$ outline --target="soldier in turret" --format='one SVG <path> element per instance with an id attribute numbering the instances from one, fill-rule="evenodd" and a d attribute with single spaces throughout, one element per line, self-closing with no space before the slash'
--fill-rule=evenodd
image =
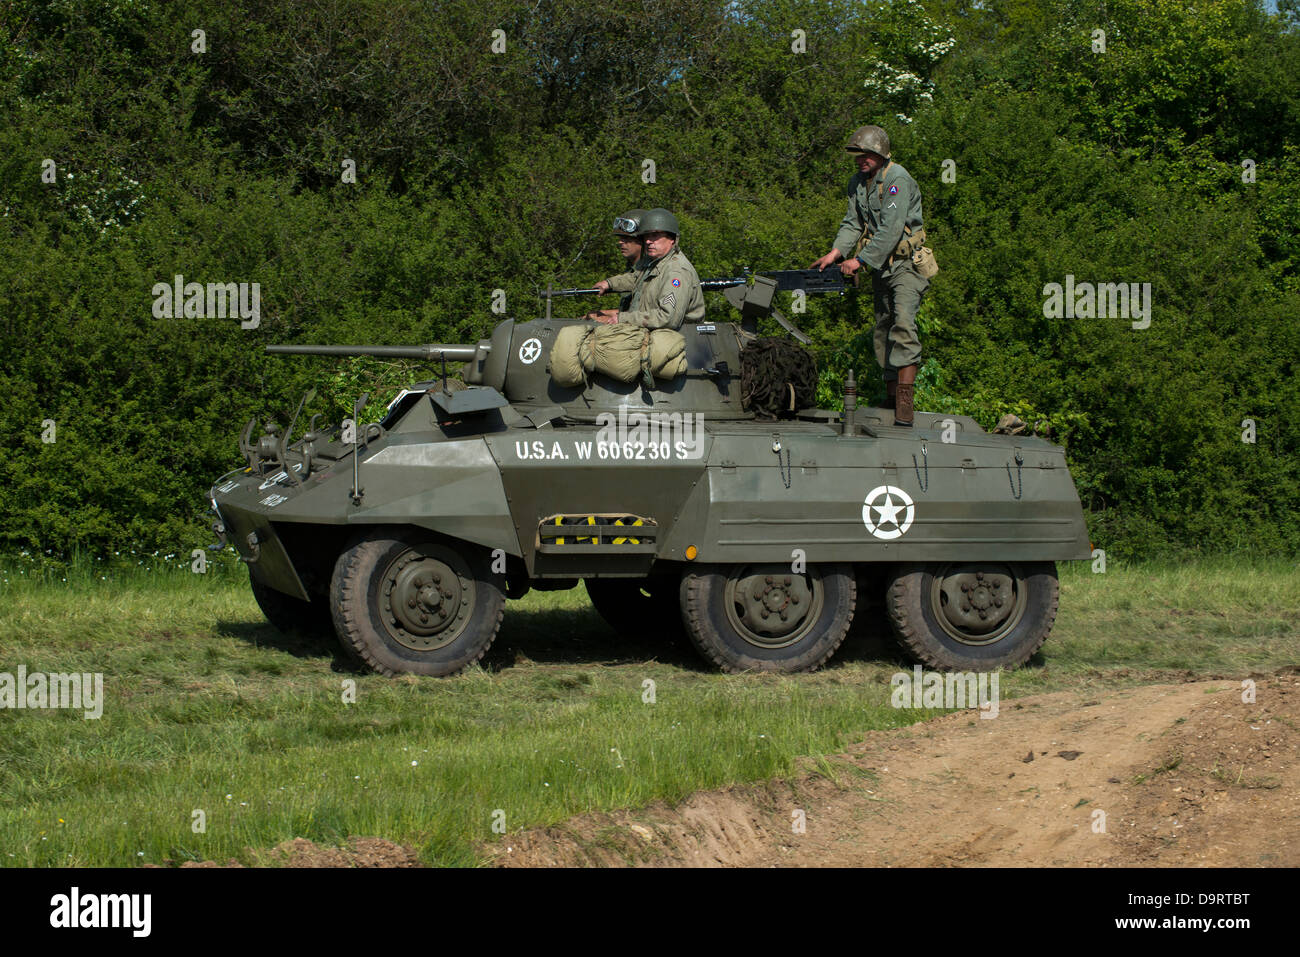
<path id="1" fill-rule="evenodd" d="M 656 208 L 646 212 L 640 222 L 637 234 L 644 244 L 645 256 L 636 269 L 637 276 L 627 308 L 618 310 L 597 310 L 584 317 L 605 323 L 622 323 L 651 328 L 666 328 L 677 329 L 686 321 L 697 322 L 705 316 L 704 299 L 697 272 L 679 247 L 680 228 L 676 218 L 668 209 Z"/>
<path id="2" fill-rule="evenodd" d="M 636 264 L 643 258 L 644 249 L 642 241 L 637 235 L 645 210 L 633 209 L 623 213 L 613 220 L 613 230 L 619 250 L 625 259 L 628 267 L 627 272 L 596 282 L 593 287 L 603 294 L 610 291 L 624 293 L 620 301 L 619 310 L 626 310 L 630 304 L 632 291 L 636 284 L 637 277 Z"/>
<path id="3" fill-rule="evenodd" d="M 839 268 L 845 276 L 854 276 L 864 266 L 871 270 L 875 317 L 874 348 L 886 382 L 890 404 L 895 408 L 895 425 L 912 426 L 914 410 L 914 384 L 921 356 L 916 316 L 929 283 L 914 266 L 911 255 L 924 244 L 921 195 L 917 183 L 904 167 L 892 161 L 888 136 L 881 127 L 866 125 L 855 131 L 845 149 L 852 154 L 858 170 L 847 183 L 848 207 L 831 250 L 810 265 L 821 270 L 843 260 Z"/>

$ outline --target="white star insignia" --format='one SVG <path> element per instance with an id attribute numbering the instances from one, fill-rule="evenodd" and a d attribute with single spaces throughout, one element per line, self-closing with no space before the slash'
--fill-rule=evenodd
<path id="1" fill-rule="evenodd" d="M 879 514 L 879 522 L 883 523 L 887 522 L 899 525 L 898 513 L 905 510 L 906 506 L 894 504 L 888 493 L 886 493 L 884 504 L 873 506 Z"/>
<path id="2" fill-rule="evenodd" d="M 865 497 L 862 510 L 862 518 L 867 530 L 875 538 L 886 541 L 897 539 L 906 533 L 913 523 L 915 515 L 915 504 L 907 492 L 895 486 L 883 485 L 875 488 Z M 873 511 L 879 517 L 873 520 Z M 877 503 L 883 496 L 883 504 Z"/>

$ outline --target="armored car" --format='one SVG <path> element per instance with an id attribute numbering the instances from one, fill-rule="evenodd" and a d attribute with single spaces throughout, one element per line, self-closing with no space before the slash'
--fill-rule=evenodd
<path id="1" fill-rule="evenodd" d="M 917 412 L 913 428 L 896 427 L 890 410 L 857 405 L 854 384 L 845 383 L 845 411 L 800 406 L 771 419 L 746 406 L 741 370 L 755 315 L 770 310 L 772 287 L 759 281 L 727 292 L 742 318 L 683 327 L 687 371 L 671 379 L 622 382 L 596 372 L 578 386 L 559 386 L 549 368 L 556 337 L 577 319 L 503 320 L 488 339 L 471 345 L 269 347 L 280 353 L 387 355 L 423 359 L 434 368 L 464 362 L 463 386 L 445 375 L 404 388 L 378 420 L 363 424 L 364 400 L 338 425 L 322 426 L 317 415 L 303 433 L 248 423 L 240 442 L 245 462 L 211 488 L 216 533 L 248 563 L 254 595 L 273 625 L 332 630 L 347 649 L 381 674 L 449 675 L 480 659 L 498 634 L 507 602 L 535 589 L 586 588 L 596 609 L 616 628 L 685 633 L 704 656 L 724 670 L 803 671 L 823 666 L 845 639 L 855 612 L 881 603 L 903 647 L 920 662 L 939 669 L 984 670 L 1022 665 L 1046 640 L 1059 605 L 1056 563 L 1090 557 L 1083 512 L 1061 447 L 1039 437 L 987 433 L 970 417 Z"/>

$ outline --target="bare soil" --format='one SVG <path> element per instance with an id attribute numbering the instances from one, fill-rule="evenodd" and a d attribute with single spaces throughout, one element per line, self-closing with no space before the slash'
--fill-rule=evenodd
<path id="1" fill-rule="evenodd" d="M 297 838 L 283 842 L 274 848 L 249 851 L 255 866 L 270 866 L 312 868 L 392 868 L 421 866 L 417 852 L 410 847 L 373 837 L 350 837 L 345 847 L 323 847 L 305 838 Z M 181 868 L 235 868 L 243 866 L 231 858 L 226 864 L 209 861 L 183 863 Z"/>
<path id="2" fill-rule="evenodd" d="M 981 720 L 976 712 L 958 712 L 904 729 L 872 733 L 845 753 L 806 767 L 794 778 L 695 794 L 677 806 L 658 804 L 622 813 L 582 815 L 560 826 L 518 832 L 482 848 L 497 866 L 1029 866 L 1064 865 L 1187 866 L 1300 866 L 1300 674 L 1281 673 L 1272 677 L 1256 676 L 1255 702 L 1245 702 L 1240 681 L 1199 681 L 1086 695 L 1064 692 L 1002 702 L 999 717 Z"/>

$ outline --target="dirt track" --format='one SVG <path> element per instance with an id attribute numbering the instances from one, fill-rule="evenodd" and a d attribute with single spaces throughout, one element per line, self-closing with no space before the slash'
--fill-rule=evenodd
<path id="1" fill-rule="evenodd" d="M 811 769 L 792 780 L 695 794 L 675 809 L 660 804 L 636 811 L 577 817 L 563 826 L 517 833 L 483 849 L 500 866 L 900 866 L 975 865 L 1298 866 L 1300 856 L 1300 674 L 1258 679 L 1255 703 L 1243 703 L 1240 682 L 1216 681 L 1142 687 L 1085 698 L 1070 692 L 1007 701 L 992 721 L 961 712 L 905 729 L 875 733 L 828 763 L 835 781 Z M 794 833 L 795 810 L 805 813 L 805 833 Z M 1105 813 L 1105 832 L 1096 830 L 1098 810 Z"/>

